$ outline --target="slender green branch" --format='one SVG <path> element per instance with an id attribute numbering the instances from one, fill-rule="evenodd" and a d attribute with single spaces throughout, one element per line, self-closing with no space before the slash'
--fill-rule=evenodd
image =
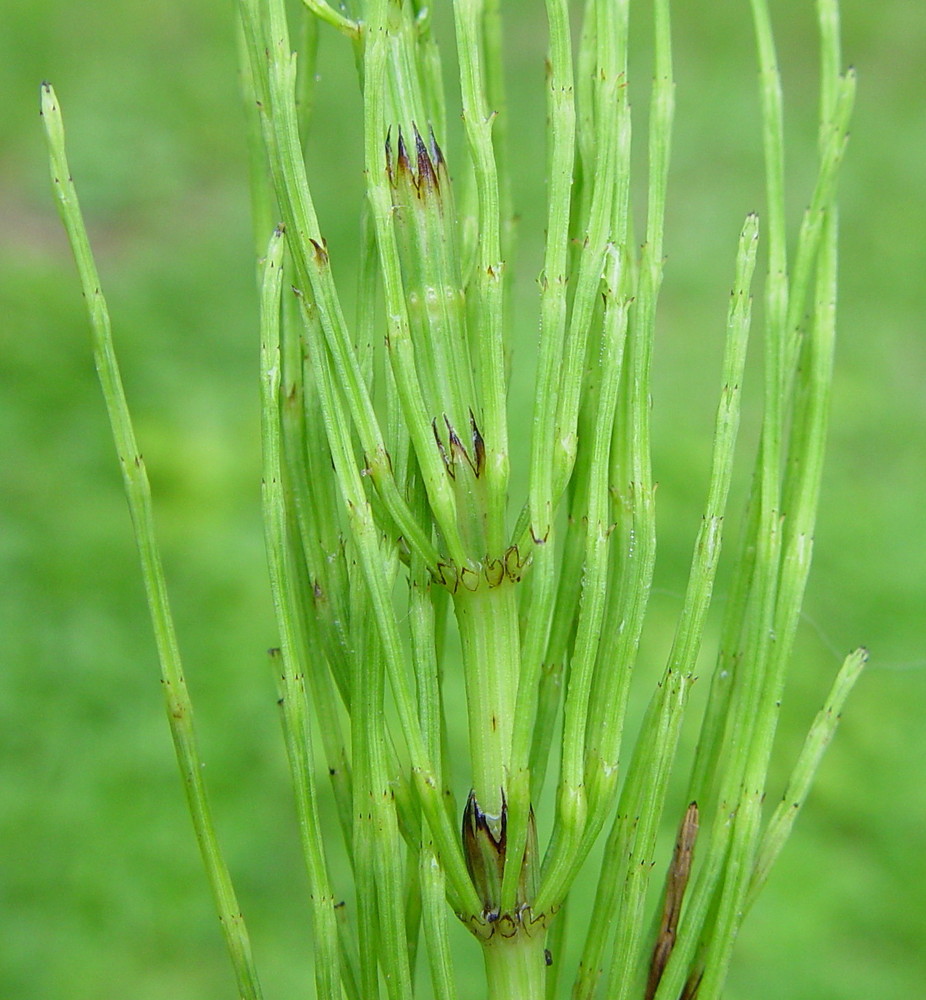
<path id="1" fill-rule="evenodd" d="M 327 23 L 345 35 L 353 41 L 360 39 L 361 25 L 357 22 L 345 16 L 333 8 L 324 0 L 302 0 L 307 9 L 320 20 Z"/>
<path id="2" fill-rule="evenodd" d="M 158 653 L 169 724 L 191 816 L 241 997 L 259 1000 L 261 993 L 247 931 L 213 824 L 194 727 L 192 704 L 187 690 L 156 538 L 150 489 L 143 457 L 138 449 L 113 344 L 110 320 L 67 160 L 63 123 L 58 100 L 50 83 L 41 86 L 41 112 L 50 154 L 53 189 L 78 270 L 90 321 L 95 362 L 107 408 L 133 525 Z"/>
<path id="3" fill-rule="evenodd" d="M 482 40 L 485 29 L 484 0 L 458 0 L 453 6 L 460 76 L 464 123 L 476 180 L 479 237 L 474 276 L 474 308 L 480 319 L 478 355 L 481 359 L 478 369 L 481 399 L 484 409 L 486 457 L 485 468 L 489 501 L 488 518 L 489 552 L 497 552 L 503 547 L 509 467 L 506 404 L 507 391 L 502 283 L 505 264 L 501 252 L 499 183 L 492 137 L 493 120 L 497 111 L 487 106 L 485 52 Z"/>
<path id="4" fill-rule="evenodd" d="M 369 394 L 364 385 L 360 363 L 349 338 L 307 180 L 296 120 L 295 100 L 296 64 L 290 51 L 282 0 L 270 0 L 269 20 L 266 26 L 256 0 L 243 0 L 245 30 L 255 87 L 265 123 L 264 134 L 273 171 L 276 193 L 287 222 L 287 237 L 300 286 L 311 290 L 317 304 L 319 318 L 337 373 L 339 391 L 344 394 L 364 452 L 366 467 L 391 514 L 409 544 L 417 549 L 433 566 L 440 559 L 424 531 L 411 516 L 392 476 L 388 455 Z M 435 477 L 443 483 L 442 472 Z"/>
<path id="5" fill-rule="evenodd" d="M 817 715 L 806 738 L 780 802 L 773 814 L 764 833 L 758 850 L 745 904 L 745 910 L 751 908 L 769 873 L 789 836 L 806 799 L 816 771 L 840 721 L 840 714 L 847 698 L 861 674 L 868 657 L 867 650 L 859 649 L 847 656 L 834 682 L 833 687 L 823 707 Z"/>
<path id="6" fill-rule="evenodd" d="M 294 541 L 290 529 L 293 519 L 286 499 L 280 414 L 282 360 L 280 346 L 280 325 L 284 243 L 282 230 L 275 231 L 265 259 L 261 309 L 261 368 L 264 520 L 271 584 L 281 641 L 280 690 L 288 759 L 291 767 L 301 840 L 310 886 L 317 953 L 315 968 L 319 996 L 333 1000 L 339 995 L 338 935 L 334 911 L 335 900 L 329 886 L 315 784 L 314 762 L 304 678 L 309 669 L 304 657 L 309 646 L 302 625 L 301 609 L 307 600 L 299 585 L 301 576 L 295 565 Z"/>
<path id="7" fill-rule="evenodd" d="M 550 39 L 548 109 L 551 124 L 548 157 L 550 185 L 544 270 L 541 276 L 541 333 L 532 430 L 529 503 L 530 535 L 534 543 L 529 623 L 524 639 L 512 751 L 512 769 L 516 774 L 527 768 L 537 710 L 538 689 L 556 593 L 553 509 L 553 452 L 549 445 L 554 430 L 558 393 L 557 387 L 567 315 L 567 266 L 570 193 L 573 171 L 575 135 L 572 58 L 567 3 L 563 0 L 547 0 Z M 515 529 L 514 545 L 527 543 Z"/>

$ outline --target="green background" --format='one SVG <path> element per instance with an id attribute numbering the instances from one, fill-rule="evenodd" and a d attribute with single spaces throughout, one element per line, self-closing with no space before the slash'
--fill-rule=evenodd
<path id="1" fill-rule="evenodd" d="M 221 836 L 237 879 L 267 998 L 310 994 L 307 903 L 265 649 L 274 644 L 260 521 L 254 274 L 231 3 L 123 0 L 30 4 L 2 0 L 0 45 L 0 455 L 0 997 L 80 999 L 230 997 L 235 992 L 177 779 L 127 513 L 92 361 L 77 277 L 52 205 L 38 112 L 39 82 L 53 81 L 65 113 L 71 159 L 109 301 L 127 390 L 154 488 L 161 542 Z M 829 452 L 812 577 L 770 792 L 773 798 L 844 653 L 861 642 L 873 652 L 793 838 L 740 938 L 728 998 L 896 998 L 922 995 L 926 974 L 926 629 L 926 341 L 926 123 L 922 99 L 926 14 L 910 0 L 844 3 L 845 54 L 859 72 L 859 98 L 842 183 L 840 336 Z M 735 238 L 745 212 L 763 205 L 753 46 L 746 0 L 718 0 L 704 16 L 700 4 L 675 4 L 677 113 L 654 390 L 655 473 L 659 487 L 660 558 L 641 675 L 655 677 L 677 612 L 704 489 Z M 515 429 L 526 428 L 542 216 L 544 26 L 539 3 L 509 4 L 511 138 L 521 219 L 512 397 Z M 361 184 L 356 89 L 345 45 L 325 33 L 311 174 L 334 267 L 350 291 Z M 816 59 L 812 3 L 773 3 L 786 95 L 792 222 L 808 197 L 815 136 Z M 641 57 L 633 86 L 638 142 L 643 130 L 649 71 Z M 759 380 L 754 367 L 741 457 L 750 465 Z M 461 997 L 479 996 L 481 975 L 461 979 Z M 526 440 L 515 438 L 515 467 L 523 470 Z M 633 13 L 642 39 L 648 16 Z"/>

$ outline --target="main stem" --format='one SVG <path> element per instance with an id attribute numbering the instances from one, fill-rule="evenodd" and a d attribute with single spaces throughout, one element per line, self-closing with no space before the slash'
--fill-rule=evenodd
<path id="1" fill-rule="evenodd" d="M 487 980 L 487 1000 L 543 1000 L 546 993 L 546 980 L 547 958 L 545 947 L 546 932 L 541 930 L 531 933 L 520 927 L 514 936 L 506 938 L 500 933 L 495 933 L 484 945 L 483 950 Z"/>
<path id="2" fill-rule="evenodd" d="M 461 636 L 468 714 L 473 789 L 481 809 L 488 819 L 501 821 L 504 797 L 509 775 L 515 705 L 518 685 L 520 652 L 515 582 L 505 575 L 494 587 L 483 575 L 472 592 L 461 583 L 453 596 Z"/>

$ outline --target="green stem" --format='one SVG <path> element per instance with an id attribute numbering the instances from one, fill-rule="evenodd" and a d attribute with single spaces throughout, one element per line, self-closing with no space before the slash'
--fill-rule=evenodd
<path id="1" fill-rule="evenodd" d="M 119 460 L 141 564 L 147 600 L 159 657 L 168 720 L 193 824 L 236 978 L 239 996 L 245 1000 L 259 1000 L 262 995 L 245 923 L 214 827 L 193 720 L 193 708 L 186 685 L 155 532 L 151 493 L 145 465 L 137 444 L 113 344 L 110 319 L 66 156 L 64 129 L 59 105 L 51 84 L 41 86 L 41 113 L 48 143 L 54 194 L 76 263 L 89 315 L 95 360 Z"/>
<path id="2" fill-rule="evenodd" d="M 486 971 L 488 1000 L 543 1000 L 545 993 L 546 969 L 545 932 L 539 931 L 532 933 L 521 930 L 509 939 L 496 932 L 485 944 L 483 950 Z"/>
<path id="3" fill-rule="evenodd" d="M 494 588 L 477 577 L 478 584 L 473 591 L 466 589 L 465 580 L 457 588 L 454 599 L 462 646 L 469 720 L 472 784 L 480 807 L 487 816 L 501 818 L 504 788 L 508 785 L 515 704 L 517 695 L 520 646 L 518 627 L 516 585 L 505 576 Z"/>

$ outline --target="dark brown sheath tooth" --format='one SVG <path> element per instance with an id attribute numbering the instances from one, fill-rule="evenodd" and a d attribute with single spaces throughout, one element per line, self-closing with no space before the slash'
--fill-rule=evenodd
<path id="1" fill-rule="evenodd" d="M 432 431 L 439 451 L 446 469 L 451 478 L 455 478 L 455 470 L 452 458 L 447 452 L 437 430 L 437 421 L 435 417 L 432 421 Z"/>
<path id="2" fill-rule="evenodd" d="M 328 254 L 326 246 L 326 241 L 322 239 L 321 244 L 313 238 L 310 238 L 310 242 L 314 248 L 314 256 L 317 263 L 321 266 L 328 264 Z"/>
<path id="3" fill-rule="evenodd" d="M 401 127 L 398 130 L 397 157 L 397 167 L 400 172 L 411 173 L 411 166 Z"/>
<path id="4" fill-rule="evenodd" d="M 439 190 L 438 178 L 424 142 L 416 126 L 413 125 L 416 149 L 419 190 L 422 194 L 426 191 Z"/>
<path id="5" fill-rule="evenodd" d="M 446 414 L 444 414 L 444 421 L 448 432 L 448 436 L 451 448 L 451 453 L 455 455 L 458 453 L 465 457 L 466 453 L 463 444 Z"/>
<path id="6" fill-rule="evenodd" d="M 384 147 L 387 175 L 391 184 L 394 184 L 391 139 L 391 126 L 387 127 L 387 132 Z"/>
<path id="7" fill-rule="evenodd" d="M 470 418 L 474 460 L 474 472 L 478 478 L 484 469 L 485 461 L 485 443 L 477 424 L 471 408 L 470 411 Z"/>
<path id="8" fill-rule="evenodd" d="M 474 886 L 484 905 L 484 916 L 491 921 L 497 920 L 500 894 L 505 862 L 507 842 L 507 807 L 503 796 L 502 809 L 498 834 L 494 833 L 487 817 L 479 805 L 474 791 L 471 791 L 463 813 L 462 836 L 465 861 Z"/>
<path id="9" fill-rule="evenodd" d="M 432 162 L 436 169 L 440 170 L 442 168 L 446 169 L 446 162 L 442 152 L 436 140 L 433 128 L 429 123 L 430 154 Z"/>

